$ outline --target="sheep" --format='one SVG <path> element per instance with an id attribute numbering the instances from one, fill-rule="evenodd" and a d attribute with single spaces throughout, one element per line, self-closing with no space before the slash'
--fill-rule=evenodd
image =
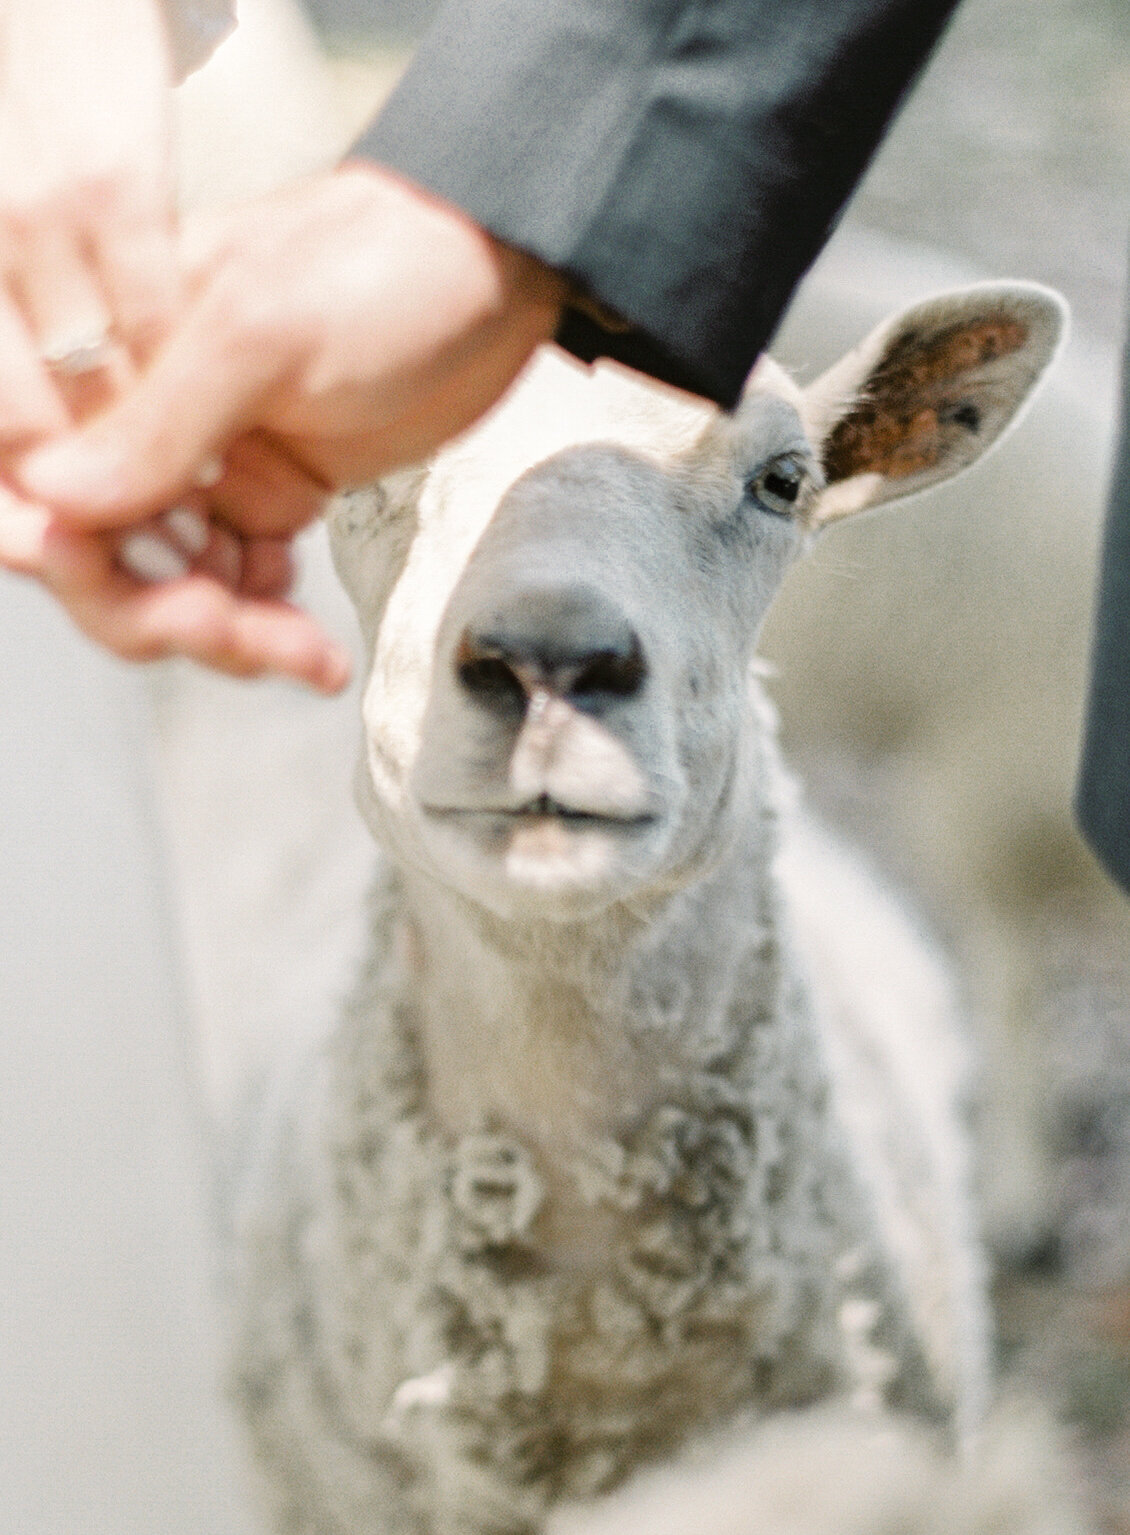
<path id="1" fill-rule="evenodd" d="M 804 815 L 776 751 L 774 721 L 756 672 L 757 633 L 787 569 L 831 522 L 921 491 L 974 462 L 1012 422 L 1054 354 L 1064 318 L 1058 298 L 1036 285 L 986 284 L 920 304 L 887 322 L 805 391 L 763 358 L 733 418 L 609 365 L 587 371 L 547 348 L 497 409 L 428 465 L 341 500 L 330 522 L 338 568 L 358 610 L 369 659 L 357 800 L 385 856 L 368 909 L 368 955 L 339 1027 L 269 1098 L 236 1219 L 232 1380 L 260 1460 L 277 1530 L 325 1535 L 468 1535 L 539 1530 L 556 1504 L 605 1492 L 708 1430 L 833 1397 L 860 1413 L 908 1412 L 961 1445 L 976 1433 L 988 1389 L 986 1301 L 961 1107 L 969 1070 L 949 971 L 903 908 Z"/>

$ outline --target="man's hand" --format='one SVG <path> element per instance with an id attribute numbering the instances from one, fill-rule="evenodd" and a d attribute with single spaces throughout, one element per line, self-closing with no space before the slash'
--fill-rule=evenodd
<path id="1" fill-rule="evenodd" d="M 285 189 L 227 216 L 193 264 L 189 302 L 176 328 L 132 390 L 84 429 L 27 455 L 16 471 L 24 492 L 86 527 L 125 526 L 181 498 L 201 463 L 225 455 L 229 466 L 256 440 L 328 487 L 357 484 L 425 455 L 483 413 L 512 381 L 538 343 L 553 335 L 563 296 L 562 279 L 533 259 L 501 245 L 459 212 L 376 167 L 353 164 Z M 224 518 L 240 533 L 285 535 L 299 522 L 281 501 L 273 507 L 240 485 L 230 469 L 219 487 Z"/>

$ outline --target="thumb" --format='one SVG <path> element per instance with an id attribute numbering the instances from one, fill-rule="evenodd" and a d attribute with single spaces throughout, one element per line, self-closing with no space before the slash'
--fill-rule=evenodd
<path id="1" fill-rule="evenodd" d="M 146 372 L 112 405 L 75 432 L 62 435 L 24 455 L 12 471 L 16 484 L 28 494 L 85 527 L 122 526 L 170 505 L 198 482 L 203 468 L 253 418 L 255 406 L 287 372 L 287 355 L 281 344 L 259 334 L 254 345 L 235 343 L 200 306 L 174 332 Z"/>

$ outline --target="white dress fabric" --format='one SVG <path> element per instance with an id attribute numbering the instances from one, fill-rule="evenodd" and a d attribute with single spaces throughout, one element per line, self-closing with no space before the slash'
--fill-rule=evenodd
<path id="1" fill-rule="evenodd" d="M 175 77 L 179 81 L 204 64 L 236 23 L 236 0 L 163 0 L 173 56 Z"/>

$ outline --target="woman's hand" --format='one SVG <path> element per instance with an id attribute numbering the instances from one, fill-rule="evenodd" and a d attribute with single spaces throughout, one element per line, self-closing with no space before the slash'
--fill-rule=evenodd
<path id="1" fill-rule="evenodd" d="M 156 0 L 6 0 L 0 11 L 0 452 L 66 429 L 75 405 L 84 411 L 92 404 L 91 375 L 99 373 L 98 388 L 113 387 L 126 360 L 140 366 L 152 355 L 177 310 L 180 286 L 170 154 L 170 88 L 168 51 Z"/>
<path id="2" fill-rule="evenodd" d="M 132 388 L 173 324 L 184 298 L 170 154 L 170 77 L 163 23 L 154 0 L 5 0 L 0 12 L 0 565 L 41 580 L 92 638 L 132 660 L 181 653 L 236 675 L 280 671 L 330 691 L 348 676 L 348 659 L 308 617 L 282 601 L 292 575 L 289 542 L 263 530 L 274 516 L 288 531 L 315 516 L 325 500 L 325 487 L 266 444 L 248 439 L 223 468 L 196 463 L 190 488 L 171 512 L 157 512 L 121 535 L 72 527 L 13 483 L 15 467 L 27 449 L 90 419 Z M 222 511 L 233 494 L 254 527 L 241 534 L 223 524 Z"/>
<path id="3" fill-rule="evenodd" d="M 26 508 L 52 507 L 52 522 L 29 537 L 24 567 L 47 582 L 86 630 L 126 656 L 182 652 L 231 671 L 283 670 L 330 690 L 346 679 L 345 657 L 305 616 L 246 590 L 224 591 L 198 573 L 145 588 L 114 565 L 114 529 L 137 527 L 187 499 L 204 499 L 250 554 L 263 541 L 288 540 L 317 514 L 329 489 L 362 482 L 426 454 L 489 408 L 557 323 L 564 284 L 535 260 L 501 245 L 458 212 L 373 166 L 353 166 L 319 176 L 230 213 L 212 229 L 189 266 L 188 296 L 172 331 L 136 380 L 83 428 L 25 454 L 12 466 L 13 486 Z M 202 465 L 223 464 L 223 476 L 200 492 Z"/>

